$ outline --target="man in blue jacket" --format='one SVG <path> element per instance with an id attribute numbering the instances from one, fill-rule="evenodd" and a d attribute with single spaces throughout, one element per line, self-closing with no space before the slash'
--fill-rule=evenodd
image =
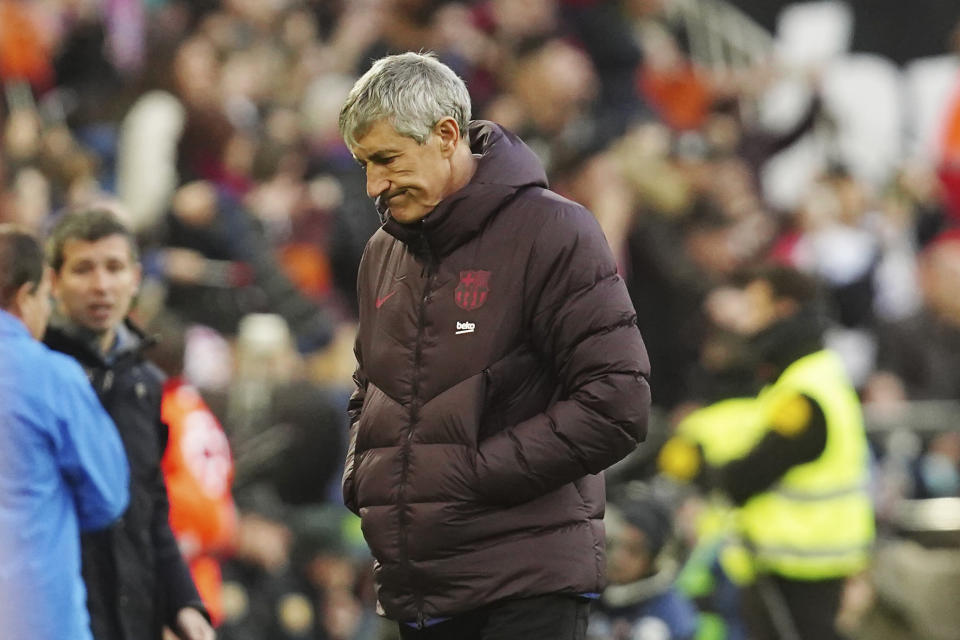
<path id="1" fill-rule="evenodd" d="M 80 366 L 73 359 L 49 350 L 37 340 L 44 332 L 50 312 L 50 274 L 44 270 L 42 250 L 34 237 L 9 225 L 0 225 L 0 636 L 8 640 L 92 640 L 81 573 L 80 532 L 104 528 L 120 516 L 127 506 L 129 473 L 125 453 L 115 427 L 98 400 Z"/>

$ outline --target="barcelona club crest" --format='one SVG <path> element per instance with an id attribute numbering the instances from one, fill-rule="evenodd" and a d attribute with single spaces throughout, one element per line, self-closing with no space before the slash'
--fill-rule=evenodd
<path id="1" fill-rule="evenodd" d="M 467 310 L 473 310 L 482 306 L 486 301 L 489 290 L 490 271 L 480 270 L 460 271 L 460 280 L 455 292 L 455 303 L 461 308 Z"/>

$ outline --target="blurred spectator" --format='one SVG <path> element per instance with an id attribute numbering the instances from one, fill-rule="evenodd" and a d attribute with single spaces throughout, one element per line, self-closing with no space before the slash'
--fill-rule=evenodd
<path id="1" fill-rule="evenodd" d="M 640 28 L 643 62 L 637 75 L 637 81 L 643 95 L 664 123 L 674 129 L 682 131 L 696 129 L 705 123 L 714 95 L 709 77 L 694 65 L 684 53 L 676 35 L 657 21 L 645 20 Z"/>
<path id="2" fill-rule="evenodd" d="M 960 85 L 955 84 L 945 112 L 941 134 L 940 157 L 936 159 L 937 163 L 937 175 L 944 190 L 946 210 L 954 224 L 960 221 Z M 954 55 L 960 55 L 960 19 L 954 27 L 952 47 Z"/>
<path id="3" fill-rule="evenodd" d="M 960 496 L 960 435 L 955 432 L 949 432 L 934 435 L 916 464 L 917 483 L 912 498 L 943 498 Z"/>
<path id="4" fill-rule="evenodd" d="M 237 526 L 237 516 L 232 494 L 233 466 L 228 440 L 217 420 L 205 403 L 198 390 L 182 376 L 185 345 L 183 323 L 168 313 L 154 319 L 151 326 L 157 330 L 158 345 L 152 351 L 153 360 L 166 376 L 161 403 L 161 419 L 168 429 L 168 438 L 161 465 L 166 483 L 170 505 L 170 524 L 214 627 L 223 621 L 220 560 L 234 545 Z"/>
<path id="5" fill-rule="evenodd" d="M 32 12 L 32 4 L 13 0 L 1 0 L 0 5 L 0 82 L 5 84 L 14 81 L 24 81 L 40 91 L 50 88 L 53 81 L 53 69 L 51 63 L 51 43 L 44 36 L 38 12 Z"/>
<path id="6" fill-rule="evenodd" d="M 700 128 L 709 152 L 719 157 L 735 157 L 742 161 L 752 187 L 752 191 L 758 198 L 762 190 L 761 176 L 765 164 L 779 153 L 789 148 L 814 129 L 822 110 L 822 101 L 816 87 L 805 111 L 788 130 L 781 132 L 770 132 L 744 116 L 743 109 L 748 96 L 735 95 L 735 97 L 719 98 L 711 104 L 709 114 Z"/>
<path id="7" fill-rule="evenodd" d="M 124 118 L 119 131 L 116 173 L 117 195 L 130 215 L 132 229 L 140 236 L 150 231 L 159 224 L 172 196 L 179 178 L 176 171 L 176 145 L 185 123 L 185 112 L 182 105 L 170 94 L 164 91 L 154 90 L 139 97 Z"/>
<path id="8" fill-rule="evenodd" d="M 823 348 L 815 282 L 795 270 L 769 266 L 746 274 L 731 287 L 713 292 L 708 303 L 714 321 L 723 328 L 751 339 L 756 350 L 758 377 L 769 385 L 758 395 L 755 418 L 726 423 L 719 421 L 695 434 L 679 434 L 660 451 L 661 468 L 672 477 L 724 492 L 739 508 L 736 519 L 755 562 L 756 579 L 744 595 L 745 617 L 752 638 L 841 638 L 835 626 L 846 579 L 867 567 L 874 532 L 873 511 L 867 485 L 869 478 L 867 444 L 859 401 L 837 356 Z M 744 445 L 739 454 L 715 466 L 713 448 L 728 447 L 731 437 Z"/>
<path id="9" fill-rule="evenodd" d="M 238 502 L 241 510 L 236 546 L 232 557 L 223 566 L 224 623 L 218 632 L 222 640 L 253 640 L 263 638 L 281 639 L 314 637 L 316 617 L 312 600 L 302 592 L 302 587 L 290 567 L 292 533 L 285 523 L 285 515 L 277 500 L 266 493 L 254 494 L 248 491 L 240 494 Z"/>
<path id="10" fill-rule="evenodd" d="M 960 397 L 960 363 L 955 356 L 960 350 L 960 233 L 952 231 L 941 235 L 925 249 L 919 260 L 919 285 L 924 305 L 913 315 L 900 321 L 882 324 L 878 331 L 879 343 L 878 370 L 865 391 L 870 401 L 900 401 L 910 399 L 955 399 Z"/>
<path id="11" fill-rule="evenodd" d="M 591 61 L 582 50 L 559 38 L 524 41 L 507 70 L 505 83 L 509 90 L 495 103 L 488 106 L 486 115 L 509 129 L 517 132 L 541 158 L 548 173 L 552 171 L 560 155 L 581 152 L 594 143 L 596 132 L 590 114 L 597 90 L 597 78 Z"/>
<path id="12" fill-rule="evenodd" d="M 757 259 L 767 245 L 773 231 L 767 218 L 744 212 L 741 219 L 733 218 L 709 195 L 696 196 L 678 215 L 666 216 L 650 212 L 639 220 L 629 240 L 630 269 L 628 283 L 638 314 L 638 324 L 648 337 L 652 367 L 655 362 L 659 372 L 651 380 L 659 405 L 670 409 L 690 396 L 691 375 L 700 357 L 700 348 L 706 336 L 707 323 L 702 310 L 707 293 L 732 273 Z"/>
<path id="13" fill-rule="evenodd" d="M 669 506 L 652 494 L 627 496 L 609 506 L 605 516 L 608 584 L 591 615 L 587 636 L 590 640 L 632 640 L 636 638 L 657 638 L 665 640 L 688 640 L 693 638 L 697 629 L 697 612 L 691 602 L 678 592 L 674 583 L 677 571 L 676 563 L 670 556 L 668 543 L 673 539 L 673 517 Z"/>
<path id="14" fill-rule="evenodd" d="M 236 551 L 224 564 L 224 593 L 225 621 L 218 634 L 222 640 L 296 639 L 353 640 L 373 640 L 378 637 L 379 621 L 372 608 L 372 584 L 367 580 L 369 557 L 358 535 L 349 540 L 347 523 L 356 520 L 341 506 L 315 508 L 287 507 L 266 487 L 244 489 L 238 496 L 241 514 Z"/>
<path id="15" fill-rule="evenodd" d="M 599 137 L 605 141 L 622 135 L 630 125 L 641 119 L 650 119 L 650 111 L 636 87 L 636 71 L 641 62 L 641 51 L 634 36 L 631 20 L 625 14 L 630 10 L 627 5 L 640 3 L 574 2 L 560 2 L 560 8 L 562 19 L 577 42 L 581 43 L 595 67 L 598 80 L 597 104 L 594 110 Z"/>
<path id="16" fill-rule="evenodd" d="M 704 496 L 693 495 L 684 500 L 677 513 L 689 550 L 677 581 L 678 589 L 692 599 L 700 612 L 699 635 L 726 640 L 743 640 L 748 637 L 743 618 L 742 593 L 754 580 L 754 563 L 748 548 L 739 535 L 736 507 L 721 492 L 711 492 Z M 753 443 L 757 432 L 758 407 L 756 399 L 744 396 L 744 389 L 734 390 L 727 388 L 720 398 L 687 413 L 679 420 L 676 430 L 678 437 L 704 443 L 703 456 L 706 464 L 718 467 L 742 455 Z M 739 377 L 742 362 L 727 360 L 718 375 Z"/>
<path id="17" fill-rule="evenodd" d="M 0 565 L 0 617 L 3 621 L 3 636 L 12 640 L 72 638 L 92 640 L 80 564 L 80 534 L 106 528 L 123 514 L 129 499 L 129 471 L 123 447 L 113 422 L 103 409 L 79 366 L 72 359 L 53 353 L 37 342 L 45 331 L 50 312 L 50 274 L 44 263 L 42 248 L 33 236 L 9 225 L 0 225 Z"/>
<path id="18" fill-rule="evenodd" d="M 160 466 L 166 434 L 161 421 L 162 374 L 142 354 L 150 341 L 126 319 L 140 281 L 139 255 L 132 233 L 111 213 L 103 208 L 69 212 L 59 219 L 48 242 L 48 257 L 55 274 L 53 290 L 58 311 L 44 338 L 49 347 L 75 357 L 87 370 L 101 401 L 116 423 L 131 467 L 131 502 L 118 529 L 83 536 L 83 566 L 92 628 L 97 639 L 146 637 L 159 638 L 165 625 L 189 640 L 211 640 L 215 636 L 169 525 L 167 493 Z"/>
<path id="19" fill-rule="evenodd" d="M 798 213 L 798 226 L 802 232 L 792 250 L 792 264 L 822 279 L 827 286 L 840 323 L 848 327 L 866 326 L 872 324 L 875 289 L 875 271 L 880 259 L 880 246 L 878 240 L 865 224 L 865 217 L 868 212 L 867 195 L 863 187 L 843 167 L 836 167 L 825 175 L 810 192 L 804 206 Z"/>
<path id="20" fill-rule="evenodd" d="M 588 207 L 597 219 L 611 248 L 621 265 L 621 271 L 625 266 L 625 255 L 627 234 L 631 228 L 636 210 L 635 197 L 623 173 L 617 163 L 617 156 L 609 150 L 586 154 L 572 160 L 570 166 L 555 169 L 554 188 L 565 196 Z"/>
<path id="21" fill-rule="evenodd" d="M 941 234 L 929 244 L 919 258 L 918 280 L 923 302 L 922 307 L 910 316 L 900 320 L 882 323 L 877 329 L 879 361 L 864 390 L 865 400 L 879 407 L 891 408 L 910 400 L 954 400 L 960 396 L 960 367 L 955 356 L 960 347 L 960 235 L 955 230 Z M 960 444 L 955 433 L 930 434 L 923 439 L 918 457 L 910 462 L 914 479 L 907 495 L 917 498 L 960 496 Z"/>
<path id="22" fill-rule="evenodd" d="M 207 391 L 206 398 L 225 427 L 235 455 L 236 473 L 235 487 L 239 491 L 255 485 L 266 485 L 286 505 L 320 504 L 330 498 L 342 463 L 346 434 L 345 397 L 334 389 L 321 386 L 312 377 L 313 371 L 294 349 L 289 329 L 281 317 L 269 314 L 250 314 L 241 324 L 236 346 L 237 361 L 233 377 L 227 389 Z"/>
<path id="23" fill-rule="evenodd" d="M 295 333 L 298 348 L 307 353 L 326 346 L 332 338 L 331 320 L 325 310 L 296 287 L 280 266 L 257 221 L 242 207 L 227 196 L 220 196 L 211 183 L 194 182 L 181 187 L 175 195 L 163 238 L 163 247 L 153 256 L 152 267 L 169 281 L 167 305 L 189 321 L 207 325 L 227 335 L 235 335 L 240 321 L 247 314 L 272 310 L 284 317 Z"/>

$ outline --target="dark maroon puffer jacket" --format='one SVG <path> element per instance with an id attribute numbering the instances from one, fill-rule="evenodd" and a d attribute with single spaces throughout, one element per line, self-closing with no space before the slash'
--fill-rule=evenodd
<path id="1" fill-rule="evenodd" d="M 359 364 L 350 409 L 352 428 L 343 482 L 345 503 L 362 517 L 362 530 L 374 556 L 378 599 L 387 618 L 414 621 L 460 613 L 500 599 L 544 594 L 600 592 L 604 582 L 603 469 L 630 453 L 645 436 L 650 399 L 647 355 L 635 322 L 635 313 L 602 232 L 590 212 L 546 189 L 546 177 L 536 157 L 521 140 L 492 123 L 479 121 L 468 129 L 472 151 L 481 156 L 474 179 L 415 225 L 403 225 L 390 218 L 368 243 L 359 272 L 360 323 L 356 351 Z"/>

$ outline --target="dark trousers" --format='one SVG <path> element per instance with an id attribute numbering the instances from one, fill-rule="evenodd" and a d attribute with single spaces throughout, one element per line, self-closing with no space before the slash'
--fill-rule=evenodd
<path id="1" fill-rule="evenodd" d="M 529 598 L 502 601 L 458 615 L 448 620 L 420 630 L 400 623 L 400 635 L 403 640 L 585 640 L 589 613 L 589 600 L 575 596 L 559 595 L 547 595 Z"/>
<path id="2" fill-rule="evenodd" d="M 843 640 L 844 636 L 836 630 L 835 623 L 840 606 L 845 584 L 845 579 L 810 581 L 791 580 L 777 576 L 768 575 L 759 577 L 756 583 L 744 592 L 742 602 L 744 616 L 751 640 Z"/>

